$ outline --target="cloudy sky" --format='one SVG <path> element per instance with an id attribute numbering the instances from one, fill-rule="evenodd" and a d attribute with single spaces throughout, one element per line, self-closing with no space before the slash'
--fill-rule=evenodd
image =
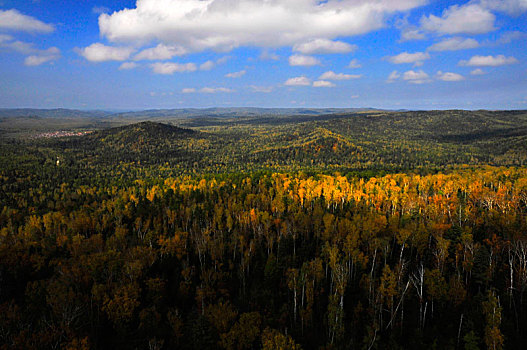
<path id="1" fill-rule="evenodd" d="M 461 108 L 468 109 L 527 109 L 527 0 L 473 0 L 469 1 L 397 0 L 118 0 L 111 1 L 89 0 L 76 1 L 55 0 L 0 0 L 0 107 L 17 107 L 101 109 L 121 109 L 252 106 L 261 107 L 361 107 L 427 109 Z"/>

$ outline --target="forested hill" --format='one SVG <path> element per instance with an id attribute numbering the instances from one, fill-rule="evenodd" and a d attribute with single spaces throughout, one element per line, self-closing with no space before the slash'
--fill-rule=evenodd
<path id="1" fill-rule="evenodd" d="M 144 165 L 168 164 L 175 173 L 193 172 L 214 173 L 261 170 L 272 171 L 350 171 L 377 170 L 396 171 L 452 167 L 460 164 L 479 165 L 524 165 L 527 159 L 527 113 L 523 111 L 501 112 L 479 111 L 433 111 L 429 112 L 401 112 L 395 113 L 381 112 L 342 114 L 302 117 L 198 118 L 171 119 L 164 123 L 145 122 L 106 129 L 81 137 L 71 138 L 39 139 L 37 143 L 43 147 L 48 147 L 73 163 L 114 163 L 113 158 L 130 163 L 139 161 Z M 22 142 L 26 146 L 30 146 L 32 142 Z"/>
<path id="2" fill-rule="evenodd" d="M 173 125 L 146 121 L 130 125 L 108 129 L 102 130 L 87 137 L 104 140 L 105 142 L 119 144 L 131 144 L 142 140 L 154 142 L 156 141 L 160 142 L 164 140 L 168 140 L 187 137 L 199 133 L 193 130 L 185 128 L 181 128 Z"/>

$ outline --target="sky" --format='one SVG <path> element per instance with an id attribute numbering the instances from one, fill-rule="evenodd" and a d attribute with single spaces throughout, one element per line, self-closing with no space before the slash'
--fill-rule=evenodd
<path id="1" fill-rule="evenodd" d="M 0 0 L 0 108 L 60 108 L 126 110 L 169 108 L 242 107 L 275 107 L 423 109 L 527 109 L 527 0 L 477 0 L 463 1 L 403 0 L 107 0 Z"/>

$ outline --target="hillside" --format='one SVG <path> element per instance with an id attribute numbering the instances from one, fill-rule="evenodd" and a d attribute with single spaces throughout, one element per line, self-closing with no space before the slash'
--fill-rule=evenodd
<path id="1" fill-rule="evenodd" d="M 140 162 L 145 165 L 169 164 L 176 173 L 194 171 L 213 173 L 275 169 L 280 171 L 301 170 L 324 170 L 359 171 L 375 169 L 393 170 L 443 168 L 462 164 L 521 165 L 527 162 L 527 113 L 520 111 L 507 112 L 471 111 L 430 111 L 426 112 L 378 112 L 299 117 L 286 116 L 273 118 L 231 118 L 208 118 L 206 124 L 199 118 L 173 120 L 171 124 L 154 122 L 143 122 L 97 131 L 84 137 L 39 140 L 40 147 L 47 147 L 75 162 L 103 163 L 111 166 L 115 159 L 125 162 Z M 32 142 L 22 144 L 30 146 Z"/>
<path id="2" fill-rule="evenodd" d="M 103 130 L 97 132 L 89 137 L 99 139 L 103 142 L 114 144 L 120 143 L 129 144 L 140 143 L 145 142 L 149 143 L 154 142 L 158 142 L 165 139 L 171 139 L 182 138 L 196 134 L 196 131 L 189 129 L 182 128 L 168 124 L 147 121 Z"/>

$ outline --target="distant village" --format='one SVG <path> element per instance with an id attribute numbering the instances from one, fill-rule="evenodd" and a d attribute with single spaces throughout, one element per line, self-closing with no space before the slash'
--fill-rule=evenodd
<path id="1" fill-rule="evenodd" d="M 57 131 L 40 133 L 35 135 L 34 138 L 56 138 L 63 137 L 80 136 L 84 136 L 84 135 L 92 133 L 94 131 L 68 131 L 60 130 L 62 131 Z"/>

